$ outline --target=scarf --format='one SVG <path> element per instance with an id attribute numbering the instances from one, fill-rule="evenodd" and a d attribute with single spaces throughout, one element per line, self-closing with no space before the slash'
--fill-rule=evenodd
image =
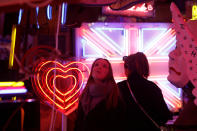
<path id="1" fill-rule="evenodd" d="M 85 92 L 85 93 L 81 100 L 82 108 L 86 116 L 92 109 L 94 109 L 96 105 L 100 103 L 102 100 L 107 99 L 108 95 L 109 97 L 110 92 L 112 92 L 112 85 L 109 81 L 108 83 L 94 82 L 96 83 L 91 83 L 85 88 L 88 88 L 87 92 Z"/>

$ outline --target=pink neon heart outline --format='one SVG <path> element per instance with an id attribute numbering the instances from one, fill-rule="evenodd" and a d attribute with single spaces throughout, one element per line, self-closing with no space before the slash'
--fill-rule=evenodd
<path id="1" fill-rule="evenodd" d="M 74 79 L 74 83 L 73 87 L 70 92 L 76 87 L 77 83 L 76 81 L 77 81 L 75 76 L 73 75 L 61 76 L 63 75 L 56 75 L 54 79 L 53 78 L 53 82 L 52 86 L 55 87 L 55 93 L 57 90 L 58 93 L 63 95 L 64 96 L 65 96 L 70 93 L 67 93 L 70 91 L 68 91 L 65 93 L 63 93 L 60 91 L 59 90 L 56 86 L 55 82 L 57 78 L 60 78 L 67 79 L 71 77 Z"/>
<path id="2" fill-rule="evenodd" d="M 65 110 L 72 106 L 78 99 L 78 98 L 75 100 L 70 104 L 65 107 L 62 106 L 52 99 L 51 98 L 44 90 L 40 84 L 39 79 L 39 74 L 40 76 L 39 72 L 36 76 L 36 77 L 34 75 L 34 81 L 37 86 L 38 83 L 39 90 L 45 95 L 41 95 L 48 99 L 48 101 L 53 103 L 57 105 L 56 106 L 63 110 Z M 54 63 L 65 69 L 73 64 L 77 64 L 75 63 L 81 64 L 86 67 L 87 70 L 89 74 L 88 75 L 90 74 L 89 68 L 84 64 L 81 62 L 74 62 L 70 63 L 65 66 L 64 66 L 58 62 L 54 61 L 48 61 L 44 63 L 45 62 L 43 62 L 38 69 L 38 73 L 42 68 L 43 67 L 49 63 Z M 84 76 L 82 72 L 83 71 L 79 71 L 81 70 L 77 68 L 72 68 L 72 69 L 78 70 L 82 76 L 82 81 L 80 86 L 77 91 L 78 92 L 73 93 L 75 94 L 73 95 L 68 99 L 64 101 L 66 102 L 70 100 L 70 99 L 78 93 L 81 88 L 84 81 Z M 74 110 L 75 107 L 76 109 L 76 106 L 74 107 L 70 110 Z M 36 79 L 37 77 L 37 82 L 36 84 Z M 74 89 L 72 88 L 70 92 Z M 45 81 L 47 82 L 46 79 Z M 61 68 L 60 70 L 62 70 Z M 67 112 L 69 112 L 68 110 Z"/>
<path id="3" fill-rule="evenodd" d="M 50 101 L 54 103 L 60 108 L 64 110 L 65 110 L 71 106 L 70 104 L 69 106 L 64 108 L 65 107 L 63 107 L 55 101 L 52 99 L 51 98 L 42 88 L 42 86 L 41 86 L 39 81 L 38 80 L 39 87 L 41 90 L 45 95 L 44 97 L 47 96 L 47 97 Z M 63 104 L 64 102 L 64 100 L 63 100 L 56 95 L 56 93 L 55 95 L 53 91 L 50 91 L 58 98 L 59 98 L 60 102 L 61 100 Z M 80 88 L 77 90 L 77 94 L 79 90 L 80 90 L 81 86 L 80 84 Z M 38 76 L 37 75 L 37 77 L 38 77 Z M 49 88 L 48 87 L 48 89 L 49 89 Z M 76 94 L 76 93 L 75 92 L 75 94 Z M 71 98 L 71 97 L 70 96 L 70 98 Z M 76 99 L 76 101 L 77 101 L 77 100 Z"/>
<path id="4" fill-rule="evenodd" d="M 63 102 L 67 102 L 69 100 L 75 95 L 78 93 L 82 86 L 83 85 L 84 77 L 83 78 L 82 76 L 82 81 L 80 85 L 80 87 L 75 94 L 71 96 L 65 100 L 63 100 L 60 98 L 58 98 L 60 97 L 55 94 L 54 93 L 50 88 L 48 85 L 48 82 L 47 85 L 47 87 L 51 93 L 55 95 L 59 100 Z M 48 79 L 48 74 L 54 70 L 62 70 L 62 72 L 66 73 L 66 72 L 70 70 L 70 69 L 69 69 L 65 71 L 59 68 L 54 69 L 56 68 L 52 68 L 47 72 L 46 79 L 47 77 Z M 79 71 L 82 75 L 83 76 L 83 73 L 77 68 L 72 68 L 72 69 L 79 70 Z M 73 90 L 69 91 L 69 94 L 71 91 Z M 45 81 L 47 82 L 47 79 Z M 55 90 L 57 90 L 56 88 Z M 73 88 L 72 87 L 72 89 L 73 89 Z"/>

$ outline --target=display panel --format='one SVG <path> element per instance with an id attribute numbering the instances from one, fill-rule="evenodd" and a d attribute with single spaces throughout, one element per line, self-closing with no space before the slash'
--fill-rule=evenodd
<path id="1" fill-rule="evenodd" d="M 150 66 L 150 75 L 148 79 L 154 81 L 161 89 L 163 93 L 165 99 L 171 110 L 176 110 L 181 108 L 181 90 L 175 87 L 167 80 L 168 70 L 168 56 L 169 52 L 175 48 L 176 38 L 175 31 L 172 27 L 171 23 L 84 23 L 80 28 L 76 29 L 76 56 L 81 59 L 84 59 L 85 62 L 90 68 L 92 63 L 96 58 L 100 57 L 108 59 L 112 64 L 114 76 L 116 81 L 121 81 L 126 79 L 124 72 L 122 57 L 138 51 L 145 53 L 148 59 Z"/>

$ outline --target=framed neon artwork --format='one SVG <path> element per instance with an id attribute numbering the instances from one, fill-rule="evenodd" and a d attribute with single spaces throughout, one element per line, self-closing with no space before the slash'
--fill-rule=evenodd
<path id="1" fill-rule="evenodd" d="M 107 58 L 112 64 L 114 77 L 117 82 L 126 79 L 124 72 L 122 57 L 138 51 L 145 53 L 148 59 L 150 66 L 150 71 L 151 73 L 148 79 L 154 81 L 161 89 L 163 93 L 165 99 L 168 105 L 171 110 L 177 110 L 182 107 L 181 96 L 181 90 L 175 87 L 167 81 L 168 69 L 168 54 L 171 50 L 175 48 L 176 38 L 175 31 L 172 27 L 171 23 L 84 23 L 80 28 L 76 29 L 76 57 L 83 58 L 85 63 L 90 67 L 92 63 L 96 58 L 101 57 Z"/>

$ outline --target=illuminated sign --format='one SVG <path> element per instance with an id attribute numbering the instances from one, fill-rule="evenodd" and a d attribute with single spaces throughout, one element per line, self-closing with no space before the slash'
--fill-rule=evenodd
<path id="1" fill-rule="evenodd" d="M 69 62 L 65 64 L 61 64 L 61 63 L 57 61 L 53 61 L 43 60 L 37 65 L 36 66 L 33 71 L 34 72 L 34 76 L 32 80 L 33 85 L 34 89 L 38 96 L 40 96 L 42 100 L 43 100 L 52 106 L 54 105 L 58 110 L 62 112 L 66 115 L 68 115 L 77 108 L 78 104 L 78 99 L 84 83 L 89 75 L 89 68 L 84 64 L 80 62 Z"/>
<path id="2" fill-rule="evenodd" d="M 173 110 L 177 110 L 182 106 L 181 97 L 181 90 L 175 87 L 167 80 L 168 72 L 168 56 L 169 52 L 175 48 L 176 39 L 175 32 L 170 23 L 84 23 L 81 27 L 76 30 L 76 57 L 83 57 L 85 61 L 84 62 L 90 67 L 92 63 L 95 59 L 99 57 L 106 58 L 111 62 L 115 79 L 118 82 L 126 79 L 122 58 L 123 56 L 128 55 L 132 53 L 136 53 L 137 51 L 144 52 L 148 59 L 151 73 L 148 79 L 154 81 L 161 89 L 165 100 L 169 106 Z"/>
<path id="3" fill-rule="evenodd" d="M 18 81 L 20 82 L 15 82 L 11 81 L 9 82 L 0 82 L 0 94 L 22 94 L 27 92 L 27 90 L 24 85 L 24 82 Z"/>
<path id="4" fill-rule="evenodd" d="M 12 30 L 11 43 L 10 55 L 9 60 L 9 68 L 12 68 L 13 67 L 14 57 L 15 44 L 16 38 L 16 26 L 13 26 Z"/>
<path id="5" fill-rule="evenodd" d="M 192 7 L 192 20 L 197 20 L 197 5 L 195 3 Z"/>
<path id="6" fill-rule="evenodd" d="M 150 17 L 154 15 L 154 3 L 155 2 L 151 1 L 146 3 L 141 3 L 133 6 L 128 9 L 124 10 L 114 10 L 112 9 L 108 6 L 103 7 L 102 11 L 103 11 L 104 14 L 118 15 L 129 16 L 145 17 Z"/>

